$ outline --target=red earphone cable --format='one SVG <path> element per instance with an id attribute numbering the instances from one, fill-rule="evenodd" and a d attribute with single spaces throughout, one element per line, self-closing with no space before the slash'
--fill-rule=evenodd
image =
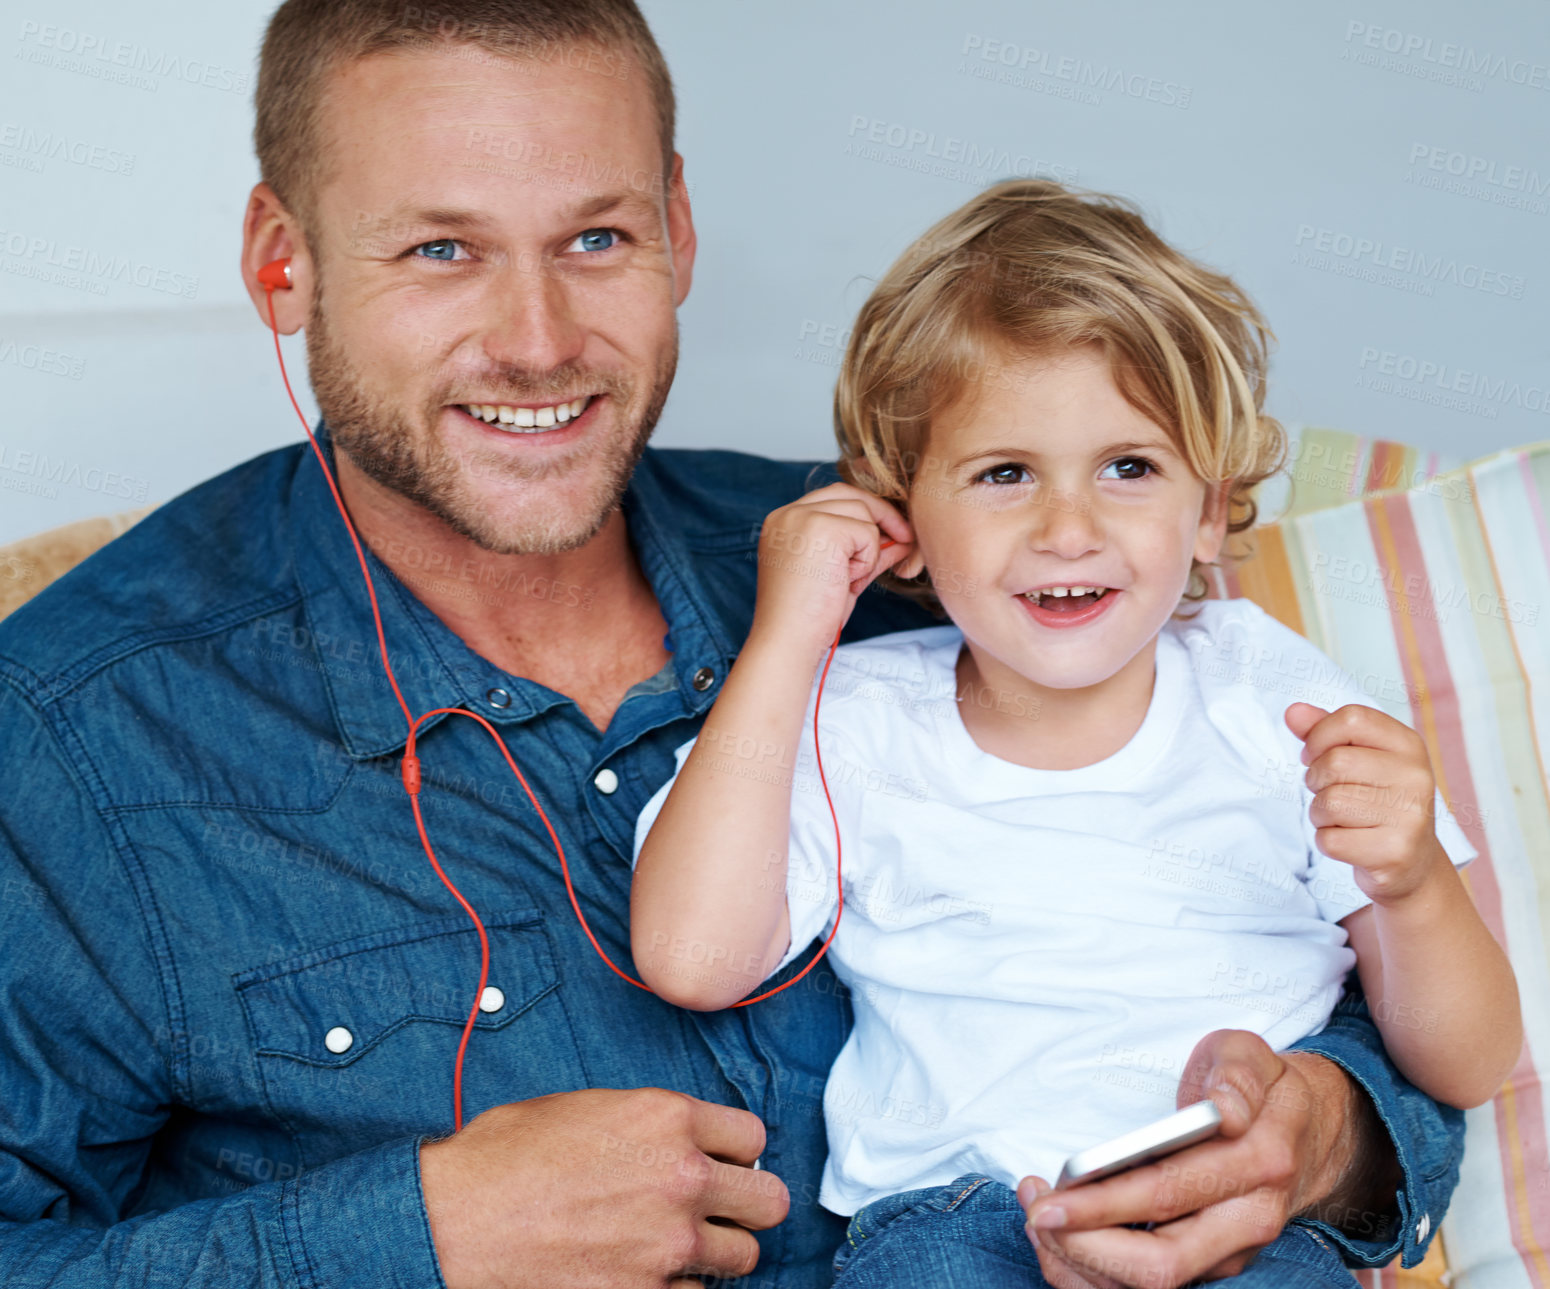
<path id="1" fill-rule="evenodd" d="M 486 930 L 476 912 L 444 872 L 429 841 L 420 806 L 421 772 L 416 750 L 417 729 L 429 718 L 442 713 L 473 718 L 490 734 L 541 820 L 558 856 L 571 906 L 592 947 L 613 972 L 629 984 L 651 993 L 650 987 L 623 972 L 600 946 L 581 909 L 562 844 L 550 820 L 495 728 L 484 717 L 463 708 L 437 708 L 414 718 L 392 671 L 376 592 L 362 546 L 329 467 L 292 390 L 285 367 L 274 310 L 273 291 L 289 287 L 288 261 L 273 261 L 258 274 L 265 291 L 272 334 L 285 390 L 306 434 L 351 538 L 369 595 L 384 670 L 407 723 L 408 735 L 400 771 L 423 847 L 436 874 L 473 921 L 481 944 L 481 967 L 478 991 L 462 1030 L 454 1072 L 454 1130 L 462 1128 L 462 1070 L 467 1045 L 488 980 L 489 946 Z M 818 747 L 818 718 L 823 686 L 841 636 L 838 631 L 827 655 L 815 697 L 813 727 L 816 760 L 822 786 L 835 829 L 838 900 L 835 925 L 818 952 L 800 973 L 776 988 L 732 1005 L 739 1008 L 766 999 L 801 981 L 825 955 L 837 931 L 844 904 L 839 827 Z M 281 264 L 284 279 L 270 268 Z"/>

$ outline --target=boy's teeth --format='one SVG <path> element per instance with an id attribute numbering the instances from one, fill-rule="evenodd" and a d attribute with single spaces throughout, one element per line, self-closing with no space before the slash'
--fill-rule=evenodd
<path id="1" fill-rule="evenodd" d="M 1101 599 L 1108 589 L 1094 586 L 1077 585 L 1073 586 L 1051 587 L 1026 593 L 1025 597 L 1039 603 L 1046 597 L 1063 598 L 1069 596 L 1077 596 L 1085 594 L 1093 594 Z"/>
<path id="2" fill-rule="evenodd" d="M 471 404 L 461 405 L 465 412 L 488 423 L 511 427 L 516 430 L 529 429 L 547 429 L 580 416 L 590 402 L 591 396 L 583 396 L 569 402 L 536 409 L 506 405 Z"/>

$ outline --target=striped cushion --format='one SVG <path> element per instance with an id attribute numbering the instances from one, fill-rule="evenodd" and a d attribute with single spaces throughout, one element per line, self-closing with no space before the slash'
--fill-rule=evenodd
<path id="1" fill-rule="evenodd" d="M 1483 918 L 1509 951 L 1521 987 L 1527 1038 L 1520 1062 L 1496 1100 L 1468 1113 L 1462 1179 L 1442 1231 L 1454 1289 L 1550 1289 L 1550 1164 L 1546 1128 L 1550 1103 L 1535 1064 L 1550 1048 L 1550 969 L 1546 949 L 1550 910 L 1550 795 L 1543 742 L 1550 743 L 1550 442 L 1497 454 L 1458 468 L 1435 454 L 1329 431 L 1307 430 L 1294 437 L 1291 495 L 1266 493 L 1264 512 L 1279 517 L 1255 530 L 1256 551 L 1249 560 L 1217 576 L 1212 595 L 1249 597 L 1328 653 L 1363 684 L 1374 705 L 1405 721 L 1424 736 L 1443 796 L 1480 857 L 1462 873 Z M 1392 1266 L 1362 1278 L 1369 1285 L 1396 1286 L 1415 1282 Z"/>

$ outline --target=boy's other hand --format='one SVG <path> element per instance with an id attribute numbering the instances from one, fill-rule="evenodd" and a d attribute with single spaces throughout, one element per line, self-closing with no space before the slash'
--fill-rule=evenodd
<path id="1" fill-rule="evenodd" d="M 1288 727 L 1304 742 L 1305 783 L 1315 795 L 1309 809 L 1318 847 L 1326 856 L 1353 865 L 1357 885 L 1376 903 L 1393 903 L 1416 891 L 1436 864 L 1449 862 L 1435 834 L 1434 803 L 1436 783 L 1422 736 L 1401 722 L 1372 707 L 1351 703 L 1331 712 L 1309 703 L 1295 702 L 1283 714 Z"/>

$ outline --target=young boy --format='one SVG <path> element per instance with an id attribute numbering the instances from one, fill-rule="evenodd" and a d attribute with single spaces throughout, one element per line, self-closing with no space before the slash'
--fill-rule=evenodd
<path id="1" fill-rule="evenodd" d="M 1437 792 L 1424 744 L 1313 646 L 1246 601 L 1204 601 L 1202 572 L 1255 517 L 1251 491 L 1281 465 L 1282 428 L 1262 412 L 1267 328 L 1234 283 L 1176 253 L 1124 203 L 1037 180 L 998 184 L 934 227 L 894 265 L 861 311 L 840 377 L 835 412 L 845 479 L 771 514 L 763 529 L 758 604 L 750 636 L 698 739 L 678 750 L 679 772 L 641 814 L 632 905 L 632 946 L 643 980 L 672 1001 L 701 1010 L 730 1006 L 835 924 L 835 827 L 844 843 L 845 902 L 831 956 L 853 995 L 856 1022 L 824 1095 L 830 1150 L 820 1202 L 854 1220 L 836 1261 L 840 1286 L 1043 1284 L 1013 1188 L 1026 1173 L 1053 1179 L 1068 1156 L 1168 1114 L 1190 1050 L 1214 1029 L 1253 1030 L 1278 1051 L 1323 1026 L 1354 963 L 1395 1064 L 1434 1098 L 1465 1107 L 1493 1096 L 1520 1052 L 1521 1032 L 1513 974 L 1454 870 L 1475 855 Z M 838 649 L 821 696 L 822 785 L 812 757 L 815 672 L 858 596 L 878 574 L 934 599 L 952 623 Z M 1309 1284 L 1351 1283 L 1308 1230 L 1290 1226 L 1268 1253 L 1298 1259 Z M 683 971 L 685 942 L 718 968 Z"/>

